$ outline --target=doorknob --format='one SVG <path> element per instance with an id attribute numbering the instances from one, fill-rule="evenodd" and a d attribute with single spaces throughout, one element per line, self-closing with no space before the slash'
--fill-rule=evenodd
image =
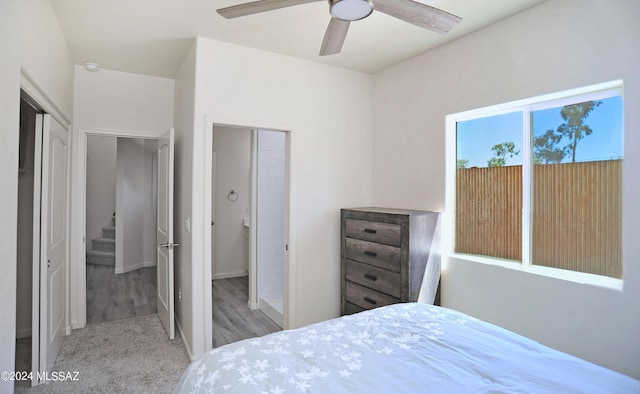
<path id="1" fill-rule="evenodd" d="M 159 246 L 161 247 L 169 249 L 173 249 L 174 247 L 179 246 L 179 243 L 164 243 Z"/>
<path id="2" fill-rule="evenodd" d="M 50 267 L 51 265 L 51 261 L 49 258 L 47 262 L 47 267 Z"/>

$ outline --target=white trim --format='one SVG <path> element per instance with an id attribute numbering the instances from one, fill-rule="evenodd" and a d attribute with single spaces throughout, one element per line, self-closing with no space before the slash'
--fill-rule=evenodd
<path id="1" fill-rule="evenodd" d="M 32 336 L 32 329 L 30 328 L 23 328 L 25 329 L 20 329 L 16 330 L 16 339 L 18 339 L 30 337 Z"/>
<path id="2" fill-rule="evenodd" d="M 284 322 L 283 314 L 274 307 L 269 300 L 266 300 L 261 298 L 259 302 L 259 308 L 264 314 L 281 328 L 283 328 Z M 284 300 L 277 300 L 281 302 Z"/>
<path id="3" fill-rule="evenodd" d="M 213 348 L 213 324 L 211 316 L 213 308 L 212 305 L 212 280 L 211 253 L 212 249 L 211 240 L 212 203 L 213 201 L 212 190 L 213 150 L 213 128 L 214 122 L 209 116 L 205 116 L 204 142 L 203 147 L 205 151 L 203 157 L 204 163 L 203 200 L 202 210 L 203 218 L 202 226 L 203 232 L 203 271 L 200 275 L 203 281 L 202 289 L 203 293 L 203 309 L 199 314 L 194 306 L 192 306 L 192 327 L 194 327 L 194 331 L 199 318 L 203 318 L 204 328 L 204 352 Z M 192 278 L 197 277 L 197 273 L 193 263 L 194 260 L 192 255 Z M 196 204 L 192 204 L 192 216 L 196 213 Z M 198 196 L 191 195 L 192 201 Z M 194 169 L 198 163 L 192 163 Z M 196 178 L 193 177 L 194 183 Z"/>
<path id="4" fill-rule="evenodd" d="M 531 263 L 531 221 L 533 208 L 530 204 L 532 200 L 532 189 L 530 183 L 523 182 L 523 209 L 522 226 L 523 234 L 529 234 L 528 239 L 523 237 L 523 251 L 522 262 L 511 261 L 483 256 L 455 253 L 456 183 L 456 138 L 457 122 L 515 112 L 523 112 L 523 155 L 523 180 L 531 180 L 530 168 L 532 163 L 531 150 L 530 124 L 526 115 L 533 111 L 576 103 L 576 98 L 588 96 L 587 100 L 599 100 L 623 94 L 623 80 L 617 80 L 609 82 L 514 101 L 448 115 L 445 119 L 445 208 L 443 226 L 443 259 L 442 266 L 444 271 L 449 258 L 454 258 L 507 268 L 573 282 L 619 290 L 623 289 L 623 280 L 600 275 L 591 274 L 536 265 Z M 525 150 L 526 145 L 529 149 Z"/>
<path id="5" fill-rule="evenodd" d="M 25 91 L 44 111 L 50 115 L 68 131 L 71 129 L 71 121 L 53 102 L 47 95 L 37 88 L 37 85 L 27 71 L 21 68 L 21 79 L 20 83 L 21 89 Z"/>
<path id="6" fill-rule="evenodd" d="M 36 119 L 34 161 L 33 225 L 33 240 L 32 263 L 32 356 L 31 365 L 32 371 L 39 371 L 40 361 L 40 291 L 41 269 L 40 264 L 41 212 L 42 179 L 43 147 L 43 116 L 37 114 Z M 32 386 L 38 385 L 38 377 L 32 377 Z"/>
<path id="7" fill-rule="evenodd" d="M 72 142 L 76 152 L 72 157 L 72 172 L 71 176 L 73 188 L 71 205 L 73 208 L 71 214 L 71 259 L 70 276 L 71 326 L 74 329 L 86 327 L 86 250 L 85 246 L 86 238 L 86 164 L 87 136 L 94 135 L 146 139 L 157 139 L 167 130 L 155 131 L 125 130 L 78 127 Z"/>
<path id="8" fill-rule="evenodd" d="M 288 246 L 284 254 L 284 294 L 283 317 L 284 329 L 291 329 L 297 327 L 296 320 L 296 272 L 297 268 L 296 255 L 296 228 L 295 224 L 296 200 L 295 178 L 293 176 L 293 169 L 294 155 L 293 142 L 295 133 L 289 131 L 286 135 L 285 178 L 285 235 L 284 242 Z"/>
<path id="9" fill-rule="evenodd" d="M 213 280 L 222 279 L 232 278 L 239 277 L 248 276 L 248 272 L 245 270 L 241 270 L 243 271 L 237 271 L 225 273 L 222 273 L 213 275 Z"/>
<path id="10" fill-rule="evenodd" d="M 609 82 L 574 89 L 503 103 L 447 115 L 446 119 L 454 119 L 454 126 L 456 122 L 498 115 L 518 111 L 527 108 L 533 110 L 538 110 L 560 106 L 576 102 L 571 98 L 588 95 L 594 99 L 602 99 L 622 94 L 623 83 L 622 79 Z"/>
<path id="11" fill-rule="evenodd" d="M 194 357 L 193 352 L 192 352 L 188 342 L 185 337 L 184 330 L 183 330 L 179 320 L 175 319 L 176 327 L 178 332 L 189 358 L 190 362 L 196 361 L 195 360 L 199 357 Z"/>
<path id="12" fill-rule="evenodd" d="M 452 253 L 447 257 L 461 260 L 470 261 L 483 264 L 502 267 L 508 269 L 534 274 L 555 278 L 581 284 L 597 286 L 622 291 L 623 289 L 623 280 L 609 277 L 586 273 L 555 268 L 537 265 L 532 265 L 526 266 L 516 261 L 488 257 L 484 256 L 456 253 Z"/>
<path id="13" fill-rule="evenodd" d="M 532 259 L 532 247 L 533 237 L 532 232 L 533 210 L 534 208 L 532 203 L 533 195 L 533 186 L 532 184 L 533 178 L 532 168 L 533 160 L 531 152 L 533 148 L 531 134 L 531 123 L 529 120 L 530 111 L 525 110 L 522 117 L 523 136 L 522 147 L 523 158 L 522 165 L 522 181 L 523 179 L 522 189 L 521 234 L 527 234 L 527 236 L 522 236 L 522 264 L 530 267 Z"/>
<path id="14" fill-rule="evenodd" d="M 133 265 L 125 267 L 116 267 L 115 271 L 113 271 L 117 274 L 120 274 L 130 272 L 139 269 L 143 268 L 154 267 L 156 266 L 156 262 L 152 261 L 142 261 Z"/>
<path id="15" fill-rule="evenodd" d="M 258 185 L 257 180 L 258 176 L 257 165 L 258 139 L 258 129 L 251 129 L 251 143 L 250 194 L 250 201 L 249 254 L 249 284 L 248 305 L 251 310 L 259 309 L 257 285 L 258 272 L 257 271 L 257 208 L 257 195 Z"/>

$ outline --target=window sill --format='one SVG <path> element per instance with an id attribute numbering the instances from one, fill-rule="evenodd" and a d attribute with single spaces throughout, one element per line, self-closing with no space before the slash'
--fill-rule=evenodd
<path id="1" fill-rule="evenodd" d="M 581 284 L 606 288 L 621 291 L 623 290 L 623 280 L 599 275 L 572 271 L 535 265 L 524 265 L 521 263 L 510 260 L 506 260 L 476 255 L 453 253 L 447 257 L 463 260 L 475 262 L 483 264 L 501 267 L 512 270 L 528 273 Z"/>

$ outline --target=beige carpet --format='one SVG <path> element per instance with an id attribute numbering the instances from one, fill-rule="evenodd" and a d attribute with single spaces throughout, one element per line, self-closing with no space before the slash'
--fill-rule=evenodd
<path id="1" fill-rule="evenodd" d="M 16 385 L 15 393 L 171 393 L 189 362 L 187 353 L 179 336 L 173 342 L 167 337 L 157 315 L 153 315 L 130 319 L 104 323 L 75 330 L 64 341 L 53 370 L 68 373 L 77 371 L 78 381 L 52 381 L 47 384 L 32 388 Z"/>

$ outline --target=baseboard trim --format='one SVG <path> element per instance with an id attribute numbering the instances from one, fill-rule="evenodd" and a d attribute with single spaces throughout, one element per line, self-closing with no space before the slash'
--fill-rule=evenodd
<path id="1" fill-rule="evenodd" d="M 146 261 L 144 262 L 140 262 L 134 265 L 126 267 L 126 269 L 121 267 L 117 267 L 115 270 L 115 274 L 120 274 L 130 272 L 138 269 L 157 266 L 155 262 Z"/>
<path id="2" fill-rule="evenodd" d="M 30 328 L 23 328 L 25 329 L 20 329 L 16 330 L 16 339 L 24 338 L 33 336 L 32 335 L 32 329 Z"/>
<path id="3" fill-rule="evenodd" d="M 187 341 L 186 340 L 183 329 L 182 328 L 179 321 L 175 318 L 176 327 L 178 332 L 180 336 L 187 352 L 190 362 L 191 362 L 195 361 L 196 357 L 194 357 L 192 352 Z"/>
<path id="4" fill-rule="evenodd" d="M 260 310 L 266 315 L 282 329 L 284 324 L 283 314 L 276 309 L 266 300 L 260 299 L 259 303 L 260 305 Z"/>
<path id="5" fill-rule="evenodd" d="M 241 270 L 243 271 L 238 271 L 226 273 L 222 273 L 213 275 L 213 280 L 220 279 L 224 279 L 236 277 L 247 276 L 248 274 L 249 273 L 245 270 Z"/>

